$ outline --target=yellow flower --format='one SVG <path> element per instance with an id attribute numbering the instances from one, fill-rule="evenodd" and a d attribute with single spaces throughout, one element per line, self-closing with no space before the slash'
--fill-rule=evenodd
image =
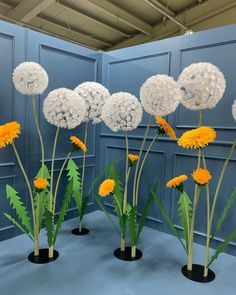
<path id="1" fill-rule="evenodd" d="M 2 148 L 8 145 L 13 143 L 14 139 L 18 138 L 20 133 L 20 124 L 14 121 L 13 122 L 7 123 L 3 125 L 0 126 L 0 148 Z"/>
<path id="2" fill-rule="evenodd" d="M 113 193 L 115 186 L 115 181 L 112 179 L 107 179 L 101 183 L 99 189 L 99 194 L 101 197 L 105 197 L 107 196 L 111 193 Z"/>
<path id="3" fill-rule="evenodd" d="M 208 183 L 212 177 L 210 173 L 207 169 L 206 169 L 199 168 L 194 171 L 193 172 L 192 176 L 195 181 L 198 185 L 204 185 Z"/>
<path id="4" fill-rule="evenodd" d="M 173 188 L 180 186 L 183 182 L 187 180 L 189 178 L 185 175 L 180 175 L 168 181 L 166 185 L 169 188 L 175 187 Z"/>
<path id="5" fill-rule="evenodd" d="M 193 149 L 202 148 L 204 147 L 215 140 L 216 136 L 216 133 L 214 129 L 209 127 L 203 126 L 186 132 L 182 135 L 178 141 L 178 145 L 184 148 L 189 149 Z"/>
<path id="6" fill-rule="evenodd" d="M 171 138 L 176 139 L 176 134 L 172 127 L 168 124 L 166 120 L 161 117 L 156 117 L 156 123 L 159 124 L 161 129 Z"/>
<path id="7" fill-rule="evenodd" d="M 36 178 L 34 181 L 34 185 L 36 189 L 41 190 L 45 189 L 47 187 L 48 183 L 48 181 L 46 179 L 42 178 Z"/>
<path id="8" fill-rule="evenodd" d="M 70 140 L 75 148 L 78 149 L 84 150 L 82 151 L 85 153 L 87 152 L 87 148 L 85 144 L 77 137 L 76 136 L 72 136 L 71 135 Z"/>
<path id="9" fill-rule="evenodd" d="M 128 158 L 132 163 L 136 162 L 139 158 L 139 156 L 135 154 L 128 154 Z"/>

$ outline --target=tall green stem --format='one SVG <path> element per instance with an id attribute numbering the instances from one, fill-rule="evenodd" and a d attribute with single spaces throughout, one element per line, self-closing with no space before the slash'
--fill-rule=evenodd
<path id="1" fill-rule="evenodd" d="M 52 153 L 51 168 L 51 174 L 50 191 L 50 196 L 49 205 L 49 209 L 52 213 L 53 203 L 53 191 L 54 175 L 54 171 L 55 157 L 56 149 L 58 138 L 58 136 L 60 128 L 58 127 L 57 127 L 54 139 L 53 149 Z"/>
<path id="2" fill-rule="evenodd" d="M 33 94 L 32 98 L 32 102 L 34 118 L 35 123 L 36 127 L 40 142 L 41 148 L 42 163 L 42 167 L 44 166 L 45 159 L 44 150 L 44 146 L 42 137 L 41 132 L 39 125 L 39 121 L 38 119 L 36 105 L 35 101 L 35 97 Z M 43 173 L 43 169 L 42 168 L 42 173 Z"/>
<path id="3" fill-rule="evenodd" d="M 193 247 L 194 235 L 195 217 L 197 207 L 199 198 L 200 190 L 199 186 L 196 183 L 195 187 L 194 198 L 193 207 L 193 211 L 190 228 L 189 237 L 188 256 L 188 260 L 187 269 L 190 271 L 192 271 L 193 257 Z M 201 149 L 199 149 L 198 152 L 198 159 L 197 168 L 200 168 L 201 158 Z"/>
<path id="4" fill-rule="evenodd" d="M 53 210 L 53 214 L 55 214 L 56 204 L 56 202 L 58 191 L 60 181 L 63 171 L 68 160 L 71 155 L 72 151 L 70 151 L 67 155 L 63 163 L 59 172 L 59 173 L 56 184 L 55 189 L 54 195 Z"/>
<path id="5" fill-rule="evenodd" d="M 123 213 L 125 213 L 127 208 L 128 191 L 128 183 L 129 173 L 130 169 L 128 169 L 128 155 L 129 151 L 128 142 L 128 134 L 129 133 L 125 132 L 125 137 L 126 153 L 126 157 L 125 174 L 125 187 L 124 192 L 123 209 Z"/>
<path id="6" fill-rule="evenodd" d="M 82 174 L 81 183 L 81 200 L 83 197 L 83 189 L 84 185 L 85 171 L 86 155 L 85 151 L 83 154 Z M 87 140 L 88 128 L 88 122 L 86 122 L 85 125 L 84 142 L 85 146 L 87 144 Z M 79 222 L 79 232 L 82 232 L 82 220 L 80 217 Z M 81 201 L 82 203 L 82 200 Z"/>
<path id="7" fill-rule="evenodd" d="M 13 141 L 12 146 L 21 170 L 27 185 L 30 197 L 31 203 L 32 212 L 34 231 L 34 255 L 37 256 L 39 255 L 39 231 L 36 222 L 35 210 L 34 205 L 34 200 L 32 191 L 30 183 L 24 168 L 23 164 L 21 160 L 14 142 Z"/>
<path id="8" fill-rule="evenodd" d="M 141 156 L 146 142 L 147 136 L 149 131 L 152 118 L 152 117 L 150 114 L 148 121 L 146 129 L 144 135 L 143 139 L 139 153 L 139 158 L 136 164 L 135 175 L 134 174 L 133 191 L 133 206 L 135 205 L 136 191 L 136 186 L 138 174 L 140 161 L 141 160 Z"/>
<path id="9" fill-rule="evenodd" d="M 138 199 L 139 189 L 140 180 L 143 168 L 148 155 L 153 145 L 156 141 L 159 135 L 159 133 L 158 131 L 155 137 L 154 137 L 147 150 L 142 161 L 138 174 L 136 188 L 135 204 L 137 207 L 138 203 Z"/>
<path id="10" fill-rule="evenodd" d="M 211 230 L 212 224 L 210 218 L 210 198 L 209 185 L 207 182 L 206 186 L 206 190 L 207 208 L 207 229 L 206 246 L 205 260 L 204 271 L 204 277 L 207 277 L 208 275 L 208 268 L 209 252 L 210 240 Z M 202 155 L 203 165 L 204 169 L 207 169 L 207 167 L 204 153 L 202 150 Z"/>

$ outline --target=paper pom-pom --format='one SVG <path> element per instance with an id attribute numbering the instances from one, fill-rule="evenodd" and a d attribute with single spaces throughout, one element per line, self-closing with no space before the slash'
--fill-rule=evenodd
<path id="1" fill-rule="evenodd" d="M 138 127 L 142 120 L 142 107 L 137 98 L 129 93 L 125 92 L 119 92 L 115 93 L 108 98 L 104 105 L 102 113 L 102 119 L 109 128 L 114 132 L 116 132 L 120 130 L 125 131 L 130 131 Z"/>
<path id="2" fill-rule="evenodd" d="M 102 121 L 101 118 L 102 109 L 105 102 L 110 95 L 109 91 L 102 85 L 98 83 L 94 82 L 84 82 L 76 87 L 74 90 L 75 91 L 84 99 L 86 106 L 86 115 L 84 121 L 90 121 L 94 124 L 100 123 Z"/>
<path id="3" fill-rule="evenodd" d="M 224 95 L 225 90 L 226 86 L 226 82 L 223 73 L 217 67 L 210 63 L 195 63 L 185 68 L 179 77 L 178 81 L 180 85 L 183 92 L 183 96 L 182 103 L 185 107 L 191 110 L 199 110 L 210 109 L 214 108 Z"/>
<path id="4" fill-rule="evenodd" d="M 155 75 L 148 78 L 141 87 L 140 91 L 140 95 L 141 103 L 145 111 L 150 114 L 156 117 L 159 117 L 167 115 L 175 111 L 179 104 L 182 97 L 182 94 L 179 85 L 173 78 L 166 75 Z"/>
<path id="5" fill-rule="evenodd" d="M 13 74 L 13 82 L 15 87 L 17 91 L 24 95 L 35 95 L 42 94 L 48 86 L 48 82 L 49 82 L 47 73 L 43 67 L 39 64 L 34 62 L 23 62 L 14 69 Z"/>
<path id="6" fill-rule="evenodd" d="M 86 112 L 86 107 L 84 102 L 82 98 L 74 91 L 69 89 L 64 88 L 60 88 L 50 92 L 44 101 L 43 108 L 43 112 L 46 119 L 49 123 L 58 127 L 63 128 L 72 129 L 76 127 L 81 124 L 84 119 Z"/>

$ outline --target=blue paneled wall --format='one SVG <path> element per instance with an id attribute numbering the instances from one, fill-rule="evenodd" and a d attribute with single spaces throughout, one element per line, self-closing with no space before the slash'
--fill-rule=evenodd
<path id="1" fill-rule="evenodd" d="M 217 140 L 206 149 L 206 156 L 209 168 L 214 176 L 211 182 L 211 192 L 213 192 L 224 160 L 233 141 L 236 137 L 236 125 L 231 113 L 232 102 L 236 97 L 236 86 L 235 82 L 236 72 L 236 25 L 217 29 L 145 44 L 110 52 L 103 57 L 103 84 L 108 87 L 111 93 L 118 91 L 127 91 L 139 97 L 139 88 L 147 78 L 154 74 L 168 74 L 176 78 L 187 65 L 196 62 L 204 61 L 213 63 L 222 70 L 227 81 L 227 89 L 223 99 L 214 110 L 205 111 L 203 116 L 204 124 L 212 126 L 217 130 Z M 180 174 L 191 174 L 196 167 L 197 158 L 195 152 L 182 149 L 178 147 L 176 142 L 166 137 L 162 137 L 152 149 L 144 170 L 141 183 L 140 204 L 143 205 L 144 201 L 148 197 L 148 193 L 152 185 L 158 180 L 158 193 L 170 215 L 174 220 L 176 227 L 180 229 L 177 207 L 178 197 L 176 191 L 165 188 L 165 184 L 168 179 Z M 103 151 L 100 161 L 102 166 L 118 157 L 125 159 L 124 134 L 120 133 L 113 133 L 102 124 L 100 136 L 100 146 Z M 178 137 L 185 131 L 197 126 L 197 113 L 188 110 L 181 106 L 175 112 L 168 117 L 168 121 L 176 129 Z M 228 170 L 221 190 L 215 217 L 218 217 L 230 193 L 236 184 L 235 176 L 236 172 L 236 152 L 229 164 Z M 196 235 L 198 242 L 204 242 L 206 229 L 206 197 L 202 193 L 197 214 Z M 170 232 L 168 225 L 160 214 L 156 205 L 150 211 L 148 224 L 153 227 L 166 232 Z M 231 230 L 236 229 L 235 202 L 215 242 L 216 244 L 224 238 Z M 145 115 L 143 123 L 138 129 L 130 133 L 129 142 L 131 152 L 137 152 L 140 146 L 147 120 L 147 115 Z M 232 243 L 228 250 L 231 254 L 236 254 L 236 244 Z M 193 184 L 189 181 L 187 187 L 188 192 L 193 193 Z M 148 139 L 149 144 L 154 133 L 155 121 Z M 124 168 L 124 162 L 120 165 Z"/>
<path id="2" fill-rule="evenodd" d="M 32 180 L 40 164 L 40 150 L 31 114 L 31 102 L 29 97 L 24 97 L 15 91 L 11 81 L 11 73 L 15 66 L 24 60 L 32 60 L 41 63 L 48 72 L 50 80 L 49 87 L 43 95 L 37 98 L 40 105 L 39 118 L 46 144 L 46 160 L 50 168 L 51 160 L 51 151 L 55 128 L 46 122 L 42 113 L 42 102 L 48 92 L 55 88 L 62 87 L 74 88 L 79 83 L 89 80 L 101 82 L 113 93 L 119 91 L 127 91 L 139 97 L 139 88 L 148 77 L 155 74 L 169 74 L 176 79 L 184 67 L 194 62 L 205 61 L 211 62 L 218 66 L 224 72 L 227 82 L 227 88 L 224 98 L 215 109 L 204 112 L 204 124 L 213 126 L 217 132 L 217 140 L 206 149 L 206 154 L 209 168 L 213 175 L 212 186 L 213 190 L 222 165 L 228 151 L 236 135 L 236 125 L 231 114 L 231 106 L 236 94 L 236 86 L 235 82 L 236 72 L 235 60 L 236 44 L 236 29 L 235 25 L 146 44 L 101 54 L 95 51 L 4 22 L 0 22 L 0 124 L 14 119 L 19 121 L 22 126 L 22 136 L 16 142 Z M 140 193 L 140 205 L 142 206 L 151 186 L 158 180 L 158 193 L 169 213 L 174 219 L 176 227 L 180 228 L 177 212 L 177 196 L 174 191 L 165 188 L 165 182 L 177 174 L 184 173 L 191 173 L 196 166 L 196 155 L 194 151 L 187 151 L 179 148 L 175 142 L 166 137 L 161 137 L 152 149 L 144 169 Z M 89 148 L 87 156 L 87 183 L 107 164 L 116 158 L 125 158 L 124 133 L 113 133 L 103 124 L 96 127 L 90 125 Z M 21 196 L 27 197 L 24 182 L 10 147 L 0 151 L 0 181 L 1 211 L 11 212 L 8 201 L 5 196 L 5 183 L 15 185 Z M 197 114 L 180 106 L 176 112 L 168 117 L 168 121 L 176 130 L 178 136 L 197 125 Z M 216 216 L 219 214 L 235 184 L 236 160 L 236 153 L 230 163 L 220 195 Z M 56 160 L 56 169 L 57 173 L 69 147 L 69 136 L 75 133 L 80 136 L 84 132 L 82 126 L 71 132 L 66 130 L 60 131 L 60 136 Z M 204 242 L 206 227 L 204 222 L 206 214 L 206 201 L 203 194 L 199 205 L 196 231 L 197 241 Z M 170 232 L 168 226 L 158 210 L 157 205 L 152 205 L 147 224 L 165 232 Z M 138 152 L 147 120 L 146 113 L 141 126 L 129 134 L 130 151 L 134 153 Z M 229 231 L 236 228 L 235 203 L 216 240 L 216 243 L 226 236 Z M 0 213 L 0 239 L 5 239 L 19 233 Z M 155 131 L 154 121 L 147 141 L 150 142 Z M 74 216 L 76 212 L 73 202 L 69 210 L 69 216 Z M 236 244 L 232 243 L 229 249 L 229 253 L 236 254 Z M 188 191 L 192 193 L 193 187 L 189 181 Z M 90 210 L 95 208 L 92 198 Z M 122 161 L 119 168 L 124 169 L 124 161 Z M 80 155 L 74 157 L 81 163 Z M 63 192 L 64 182 L 60 188 Z M 108 207 L 112 206 L 107 202 Z"/>

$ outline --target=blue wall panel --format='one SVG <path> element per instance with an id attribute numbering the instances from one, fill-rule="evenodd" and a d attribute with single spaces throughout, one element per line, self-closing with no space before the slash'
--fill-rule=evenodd
<path id="1" fill-rule="evenodd" d="M 211 192 L 215 189 L 216 181 L 225 158 L 232 142 L 236 136 L 236 125 L 231 113 L 231 107 L 236 95 L 235 77 L 236 73 L 235 61 L 236 43 L 236 25 L 194 34 L 190 36 L 183 36 L 114 51 L 105 55 L 103 63 L 103 82 L 112 93 L 118 91 L 128 91 L 139 97 L 139 88 L 148 76 L 161 73 L 168 74 L 176 78 L 187 65 L 195 62 L 206 61 L 215 64 L 224 72 L 227 82 L 227 89 L 223 99 L 215 109 L 204 112 L 204 123 L 214 127 L 217 132 L 217 140 L 206 149 L 208 168 L 212 171 L 213 177 L 211 184 Z M 177 212 L 177 193 L 172 190 L 165 188 L 165 181 L 181 173 L 191 174 L 196 165 L 196 153 L 192 151 L 187 151 L 179 148 L 175 142 L 163 136 L 152 149 L 144 172 L 141 186 L 140 203 L 142 205 L 152 184 L 157 180 L 162 188 L 158 193 L 162 199 L 168 212 L 174 220 L 177 228 L 180 228 Z M 114 134 L 102 125 L 100 145 L 105 152 L 100 160 L 101 166 L 110 158 L 114 159 L 121 156 L 120 151 L 125 146 L 123 133 Z M 198 117 L 196 113 L 180 106 L 175 113 L 168 116 L 168 121 L 176 129 L 178 137 L 185 131 L 197 126 Z M 234 177 L 236 170 L 236 152 L 229 164 L 227 175 L 221 190 L 216 212 L 216 217 L 219 215 L 229 195 L 236 183 Z M 206 225 L 203 221 L 206 215 L 206 199 L 202 196 L 197 214 L 196 234 L 198 242 L 204 242 L 206 229 Z M 132 151 L 137 150 L 140 146 L 147 120 L 147 115 L 145 115 L 141 127 L 130 133 L 130 147 Z M 235 203 L 216 240 L 216 244 L 232 230 L 236 228 L 236 221 L 234 212 L 236 204 Z M 164 220 L 160 220 L 160 215 L 156 209 L 151 208 L 147 224 L 151 226 L 170 233 L 168 226 Z M 236 254 L 235 244 L 233 242 L 228 250 L 231 254 Z M 118 150 L 110 155 L 109 146 L 119 146 Z M 187 186 L 188 192 L 193 193 L 193 186 L 190 182 Z M 152 127 L 147 143 L 153 138 L 154 131 Z M 126 158 L 123 150 L 122 159 Z"/>

